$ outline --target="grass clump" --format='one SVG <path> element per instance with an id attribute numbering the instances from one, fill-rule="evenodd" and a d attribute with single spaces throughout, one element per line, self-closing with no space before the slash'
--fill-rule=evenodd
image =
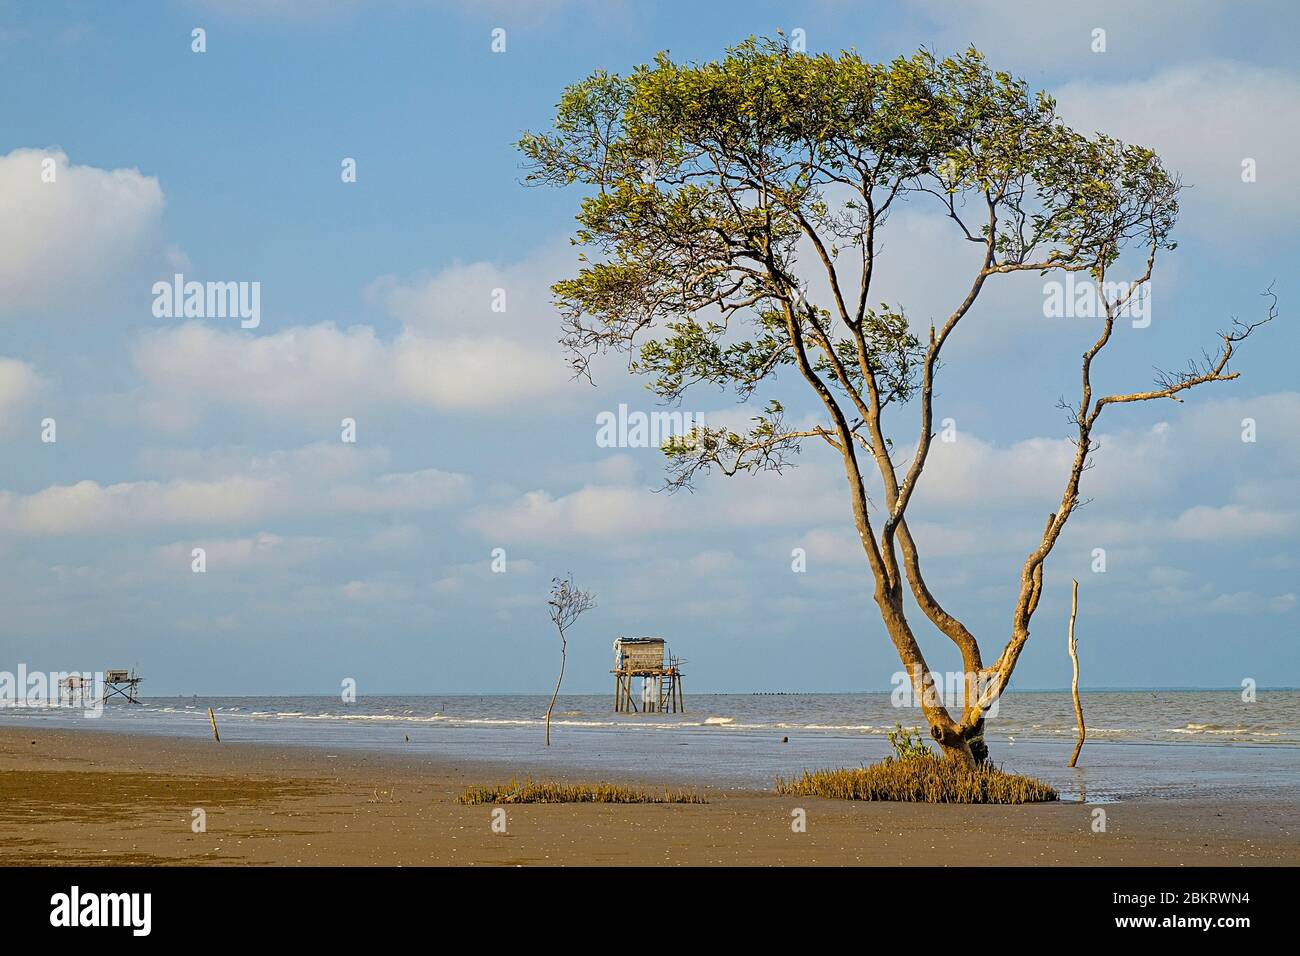
<path id="1" fill-rule="evenodd" d="M 943 759 L 926 745 L 923 738 L 899 727 L 887 736 L 896 753 L 879 763 L 858 768 L 805 772 L 797 779 L 776 778 L 777 794 L 856 800 L 970 804 L 1019 804 L 1054 801 L 1060 798 L 1056 790 L 1042 781 L 1009 773 L 990 763 L 967 766 Z"/>
<path id="2" fill-rule="evenodd" d="M 1058 793 L 1050 786 L 1035 779 L 1008 773 L 990 764 L 966 767 L 931 756 L 904 760 L 889 757 L 880 763 L 859 768 L 805 772 L 800 778 L 789 780 L 777 778 L 776 791 L 784 795 L 817 796 L 836 799 L 969 804 L 1018 804 L 1059 800 Z"/>
<path id="3" fill-rule="evenodd" d="M 659 793 L 637 788 L 603 782 L 572 784 L 526 780 L 522 783 L 512 779 L 509 783 L 502 785 L 469 787 L 459 796 L 457 802 L 464 805 L 543 803 L 676 804 L 703 804 L 707 802 L 704 797 L 691 790 L 665 790 Z"/>

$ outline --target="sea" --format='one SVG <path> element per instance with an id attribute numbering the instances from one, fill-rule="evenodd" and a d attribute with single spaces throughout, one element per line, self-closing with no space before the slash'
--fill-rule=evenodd
<path id="1" fill-rule="evenodd" d="M 746 789 L 771 787 L 776 777 L 829 767 L 859 766 L 890 754 L 887 732 L 924 725 L 918 710 L 895 707 L 889 693 L 849 694 L 688 694 L 685 714 L 614 714 L 612 695 L 561 695 L 553 711 L 550 747 L 544 745 L 543 717 L 550 697 L 537 695 L 422 695 L 360 696 L 352 703 L 336 697 L 300 696 L 142 698 L 139 704 L 110 701 L 96 719 L 70 707 L 0 706 L 0 724 L 200 738 L 211 737 L 208 708 L 215 714 L 223 741 L 390 753 L 470 764 L 480 762 L 519 768 L 521 776 L 561 771 L 652 783 L 660 781 Z M 1063 798 L 1091 803 L 1150 797 L 1297 801 L 1300 784 L 1300 690 L 1257 690 L 1253 700 L 1238 690 L 1089 691 L 1083 698 L 1088 736 L 1077 768 L 1067 766 L 1077 730 L 1069 691 L 1012 691 L 1004 695 L 985 732 L 993 761 L 1008 770 L 1033 775 L 1056 786 Z"/>

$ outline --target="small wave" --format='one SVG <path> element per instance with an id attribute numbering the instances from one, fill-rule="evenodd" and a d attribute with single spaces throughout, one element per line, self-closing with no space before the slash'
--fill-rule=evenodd
<path id="1" fill-rule="evenodd" d="M 717 726 L 734 724 L 736 718 L 728 717 L 715 717 L 708 717 L 703 723 L 707 726 Z"/>
<path id="2" fill-rule="evenodd" d="M 800 725 L 780 725 L 784 727 L 788 726 L 796 729 L 833 731 L 851 731 L 871 733 L 872 732 L 882 732 L 872 725 L 836 725 L 814 724 Z"/>
<path id="3" fill-rule="evenodd" d="M 1186 734 L 1205 734 L 1232 735 L 1250 737 L 1278 737 L 1283 735 L 1279 732 L 1269 729 L 1268 730 L 1245 726 L 1230 727 L 1225 725 L 1188 723 L 1184 728 L 1170 728 L 1168 732 Z"/>
<path id="4" fill-rule="evenodd" d="M 370 721 L 400 723 L 430 723 L 444 721 L 449 718 L 437 714 L 423 717 L 414 716 L 383 714 L 349 714 L 321 713 L 313 715 L 304 715 L 295 719 L 310 720 L 343 721 Z"/>

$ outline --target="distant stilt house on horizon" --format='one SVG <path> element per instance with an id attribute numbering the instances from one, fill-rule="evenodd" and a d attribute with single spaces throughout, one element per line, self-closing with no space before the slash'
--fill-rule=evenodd
<path id="1" fill-rule="evenodd" d="M 73 674 L 64 677 L 59 681 L 58 696 L 58 702 L 61 706 L 65 702 L 75 705 L 85 705 L 89 695 L 94 693 L 93 679 L 83 675 Z"/>
<path id="2" fill-rule="evenodd" d="M 129 671 L 125 669 L 111 669 L 105 672 L 104 681 L 103 700 L 107 701 L 110 697 L 117 696 L 123 697 L 129 703 L 139 703 L 138 694 L 138 685 L 144 679 L 135 675 L 134 671 Z"/>
<path id="3" fill-rule="evenodd" d="M 611 671 L 615 676 L 615 712 L 671 713 L 684 712 L 684 698 L 681 681 L 681 660 L 668 654 L 666 642 L 663 638 L 641 637 L 620 637 L 614 642 L 615 668 Z M 633 681 L 636 677 L 642 680 L 641 706 L 639 710 L 633 694 Z"/>

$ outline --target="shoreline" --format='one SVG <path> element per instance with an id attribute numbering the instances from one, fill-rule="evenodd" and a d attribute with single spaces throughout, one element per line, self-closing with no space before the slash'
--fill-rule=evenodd
<path id="1" fill-rule="evenodd" d="M 107 731 L 0 725 L 0 865 L 959 865 L 1203 866 L 1212 865 L 1300 865 L 1300 835 L 1294 798 L 1138 798 L 1105 805 L 1107 832 L 1093 833 L 1095 806 L 1067 802 L 1008 807 L 865 803 L 779 796 L 768 790 L 713 785 L 675 773 L 601 775 L 618 783 L 695 788 L 710 801 L 703 805 L 532 805 L 507 807 L 507 833 L 493 833 L 491 806 L 460 807 L 454 800 L 465 786 L 519 779 L 593 780 L 595 775 L 537 761 L 500 761 L 240 742 Z M 798 807 L 806 811 L 807 831 L 793 832 L 791 812 Z M 194 833 L 195 810 L 204 814 L 207 831 Z"/>
<path id="2" fill-rule="evenodd" d="M 106 707 L 98 719 L 88 720 L 65 710 L 23 714 L 0 711 L 0 727 L 99 732 L 206 741 L 212 739 L 206 705 L 214 703 L 223 741 L 353 752 L 530 769 L 540 776 L 568 771 L 585 779 L 641 779 L 760 791 L 771 790 L 776 777 L 791 778 L 808 771 L 873 764 L 891 753 L 886 732 L 898 718 L 888 699 L 833 700 L 830 706 L 748 710 L 734 698 L 707 698 L 689 717 L 641 716 L 611 720 L 606 699 L 569 698 L 556 716 L 554 747 L 542 747 L 543 724 L 537 699 L 471 697 L 469 705 L 448 707 L 440 696 L 371 702 L 364 710 L 324 698 L 256 698 L 149 700 L 142 707 Z M 1054 786 L 1065 800 L 1111 803 L 1143 798 L 1219 799 L 1227 804 L 1259 799 L 1296 805 L 1295 782 L 1300 771 L 1300 746 L 1284 708 L 1300 695 L 1269 700 L 1270 711 L 1239 715 L 1233 702 L 1209 701 L 1214 720 L 1192 725 L 1188 713 L 1165 711 L 1151 720 L 1146 699 L 1110 704 L 1120 730 L 1092 729 L 1079 768 L 1067 768 L 1075 736 L 1058 733 L 1047 711 L 1020 706 L 1003 728 L 987 733 L 993 762 L 1004 769 L 1039 779 Z M 1150 727 L 1186 725 L 1193 729 L 1187 734 L 1166 731 L 1162 740 L 1145 733 Z"/>

